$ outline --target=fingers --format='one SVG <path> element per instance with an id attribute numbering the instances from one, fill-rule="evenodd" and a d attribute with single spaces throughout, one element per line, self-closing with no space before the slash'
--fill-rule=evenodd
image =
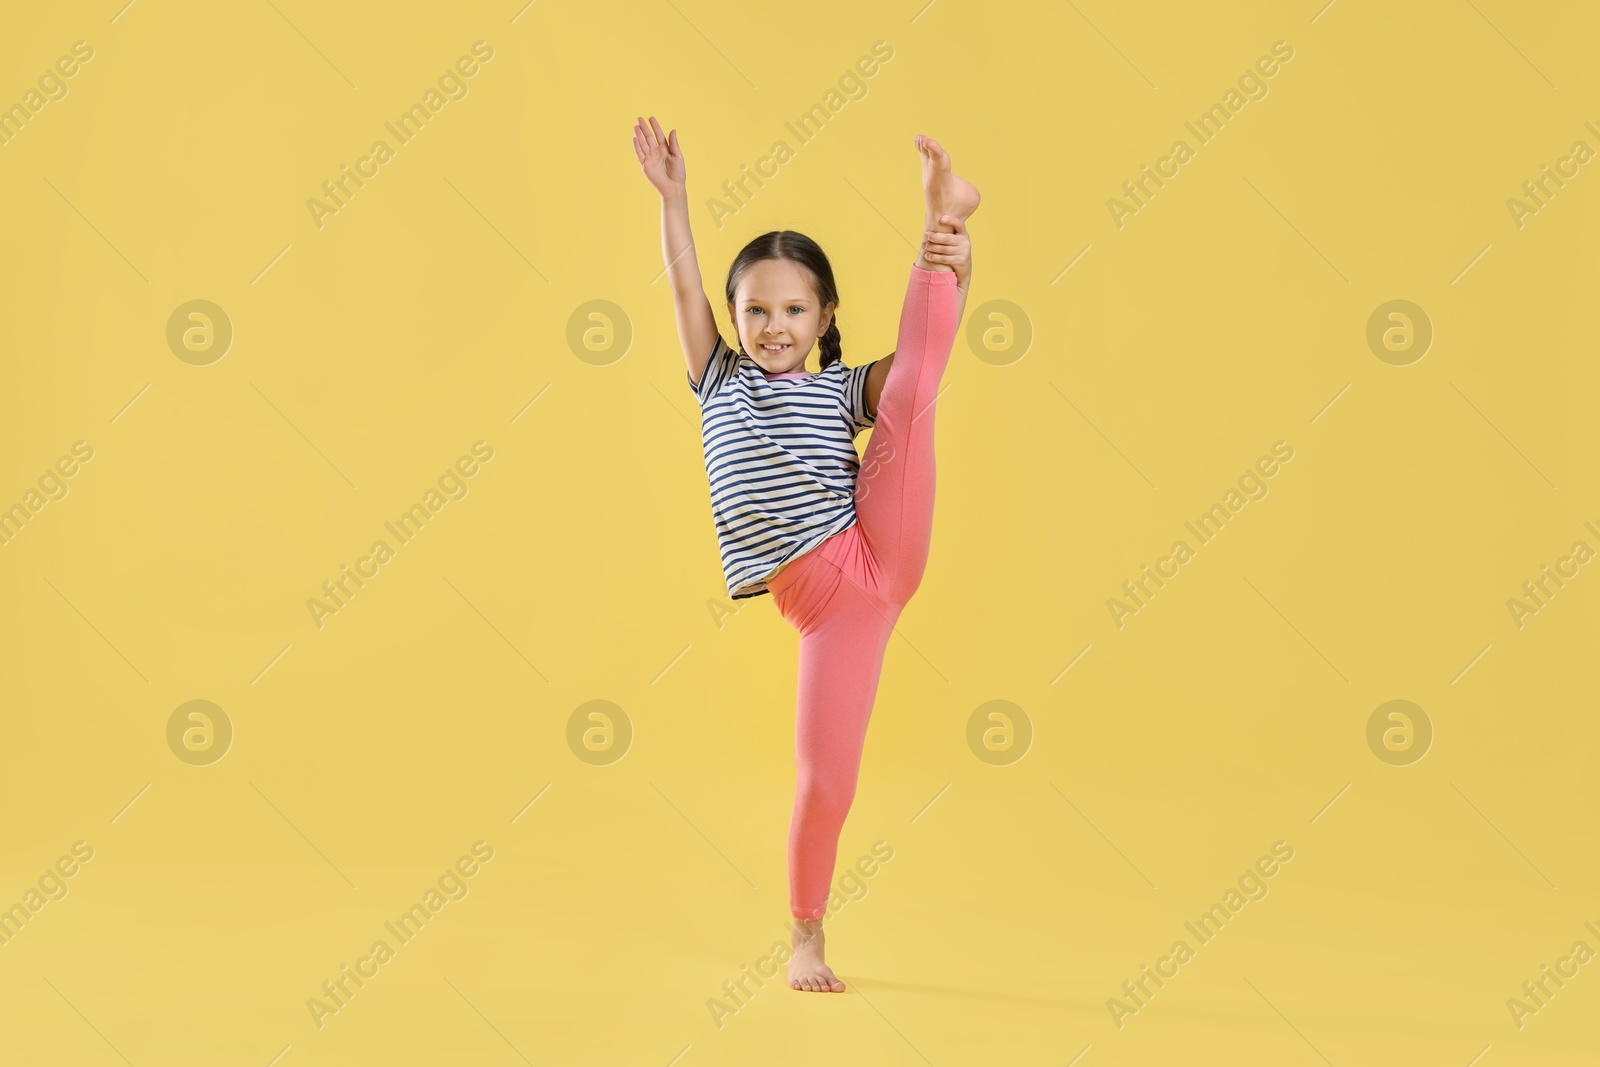
<path id="1" fill-rule="evenodd" d="M 633 136 L 635 151 L 640 163 L 645 164 L 662 150 L 662 145 L 654 139 L 653 135 L 641 117 L 636 123 Z"/>
<path id="2" fill-rule="evenodd" d="M 924 242 L 919 252 L 931 260 L 955 263 L 971 263 L 971 258 L 970 246 L 962 245 L 957 246 L 936 244 L 931 242 Z"/>
<path id="3" fill-rule="evenodd" d="M 967 232 L 964 221 L 954 216 L 948 215 L 942 215 L 940 221 L 953 227 L 955 233 L 961 234 Z"/>
<path id="4" fill-rule="evenodd" d="M 657 119 L 652 115 L 647 122 L 644 117 L 638 116 L 635 127 L 636 152 L 641 153 L 641 161 L 658 149 L 664 150 L 674 155 L 679 153 L 675 129 L 670 134 L 664 133 Z"/>
<path id="5" fill-rule="evenodd" d="M 922 242 L 921 253 L 928 262 L 959 267 L 971 263 L 971 247 L 970 238 L 964 234 L 935 231 L 926 231 Z"/>

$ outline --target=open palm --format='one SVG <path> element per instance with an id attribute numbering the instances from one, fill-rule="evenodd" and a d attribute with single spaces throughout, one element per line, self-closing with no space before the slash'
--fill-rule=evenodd
<path id="1" fill-rule="evenodd" d="M 683 156 L 677 142 L 675 129 L 666 135 L 653 115 L 647 125 L 643 117 L 638 118 L 634 130 L 633 145 L 644 175 L 658 193 L 664 194 L 675 188 L 682 188 L 686 180 L 686 171 Z"/>

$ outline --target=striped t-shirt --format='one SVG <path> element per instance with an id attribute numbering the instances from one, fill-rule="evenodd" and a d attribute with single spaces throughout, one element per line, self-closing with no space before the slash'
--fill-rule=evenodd
<path id="1" fill-rule="evenodd" d="M 775 569 L 856 523 L 854 492 L 860 463 L 853 439 L 875 422 L 866 405 L 865 390 L 870 363 L 850 368 L 836 360 L 820 373 L 791 372 L 770 377 L 749 357 L 734 350 L 719 336 L 698 387 L 685 373 L 701 407 L 703 448 L 721 560 L 730 597 L 739 600 L 767 593 L 766 579 Z"/>

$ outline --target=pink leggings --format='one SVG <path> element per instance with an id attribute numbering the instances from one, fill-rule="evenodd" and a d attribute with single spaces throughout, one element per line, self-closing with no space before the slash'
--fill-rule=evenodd
<path id="1" fill-rule="evenodd" d="M 913 267 L 900 320 L 898 341 L 855 488 L 856 523 L 794 560 L 767 585 L 779 612 L 800 634 L 796 731 L 796 792 L 788 843 L 791 914 L 798 919 L 821 919 L 825 913 L 840 832 L 855 795 L 864 742 L 888 640 L 902 609 L 919 586 L 929 556 L 935 491 L 934 404 L 958 327 L 956 275 Z"/>

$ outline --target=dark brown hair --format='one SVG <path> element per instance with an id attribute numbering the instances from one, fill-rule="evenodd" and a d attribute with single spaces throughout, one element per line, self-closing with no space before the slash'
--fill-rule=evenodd
<path id="1" fill-rule="evenodd" d="M 786 259 L 798 263 L 812 274 L 822 305 L 835 304 L 835 310 L 827 330 L 818 340 L 822 370 L 841 358 L 841 336 L 838 325 L 837 307 L 839 299 L 830 262 L 820 247 L 810 237 L 795 231 L 770 231 L 752 240 L 740 251 L 730 268 L 726 284 L 726 298 L 731 305 L 734 301 L 736 285 L 744 272 L 756 262 L 772 259 Z M 737 318 L 734 329 L 737 337 Z"/>

